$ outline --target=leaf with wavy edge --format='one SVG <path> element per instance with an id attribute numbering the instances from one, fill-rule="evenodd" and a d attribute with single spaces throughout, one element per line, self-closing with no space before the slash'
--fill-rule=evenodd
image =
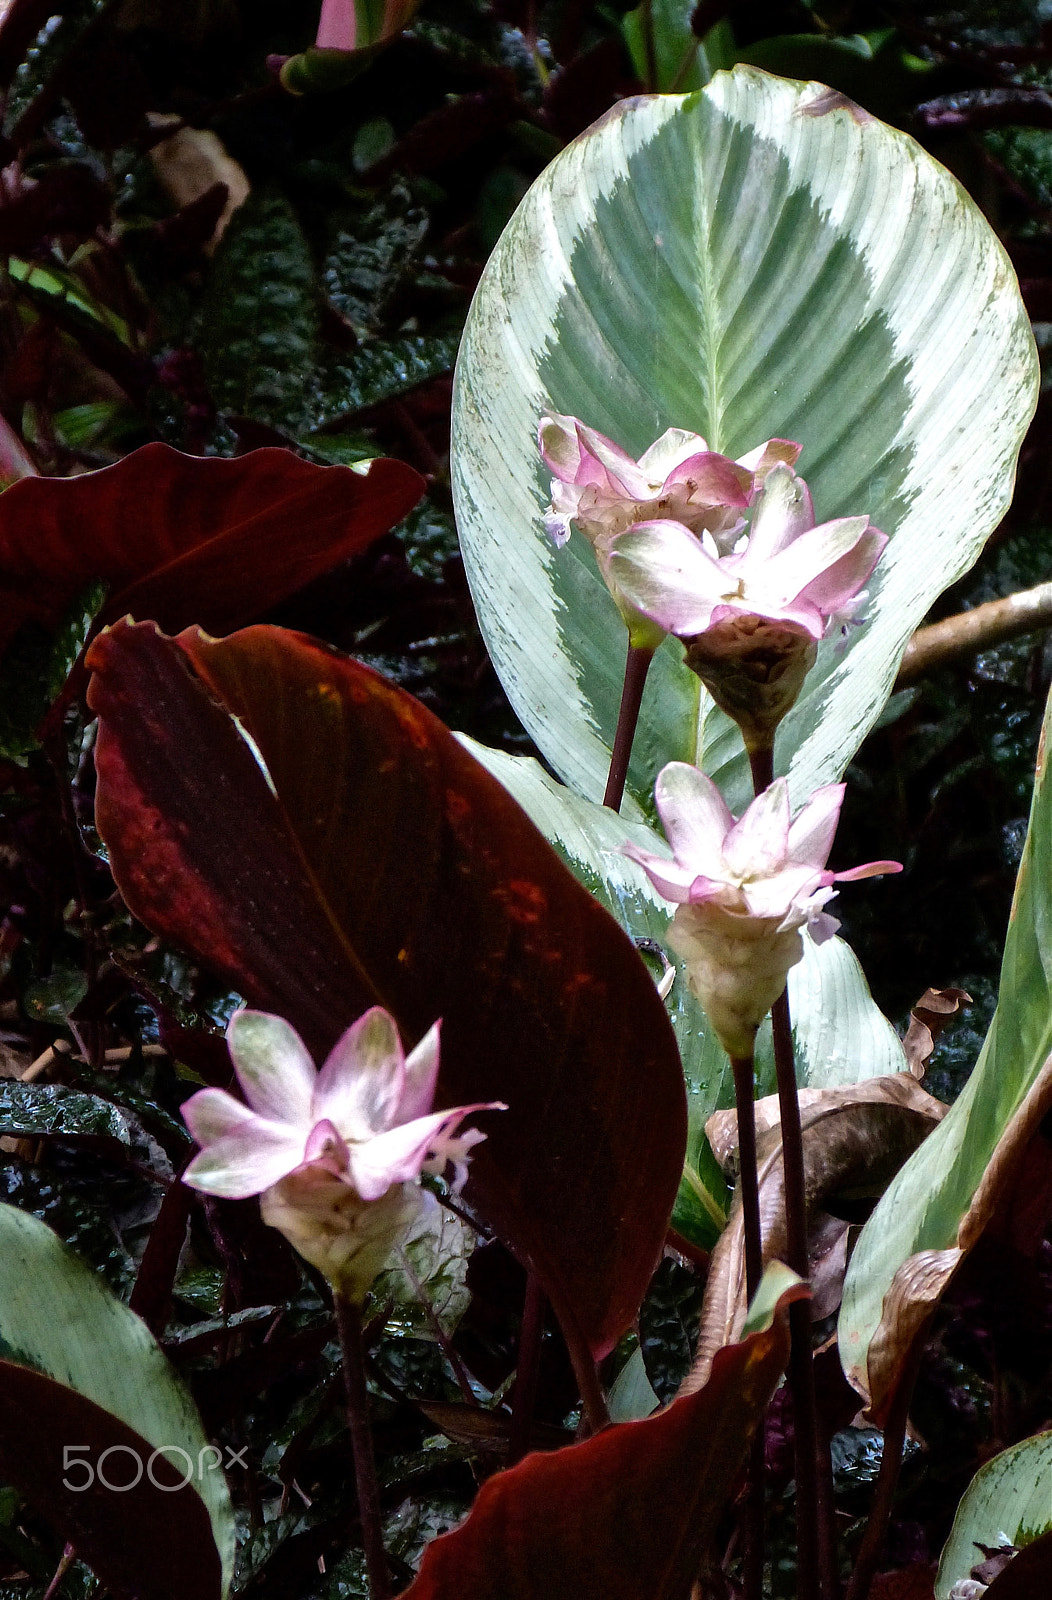
<path id="1" fill-rule="evenodd" d="M 998 1006 L 975 1069 L 944 1121 L 895 1178 L 861 1233 L 848 1273 L 839 1325 L 839 1344 L 845 1372 L 879 1420 L 895 1387 L 912 1342 L 960 1262 L 1012 1190 L 1018 1163 L 1052 1102 L 1052 788 L 1047 761 L 1052 712 L 1050 696 L 1042 730 L 1029 827 L 1016 885 L 1000 978 Z"/>
<path id="2" fill-rule="evenodd" d="M 534 759 L 506 755 L 459 735 L 463 744 L 511 793 L 581 881 L 636 941 L 652 941 L 674 965 L 677 960 L 665 946 L 672 907 L 658 895 L 643 869 L 622 854 L 621 846 L 628 839 L 650 852 L 668 850 L 660 836 L 642 822 L 624 820 L 608 808 L 578 796 L 546 774 Z M 788 984 L 799 1080 L 809 1090 L 821 1090 L 900 1072 L 907 1065 L 899 1038 L 872 999 L 858 960 L 847 944 L 836 938 L 819 947 L 806 938 L 804 960 L 790 971 Z M 690 994 L 681 963 L 667 1005 L 680 1050 L 687 1087 L 690 1127 L 684 1176 L 673 1215 L 673 1226 L 686 1237 L 707 1248 L 714 1242 L 726 1218 L 727 1188 L 705 1138 L 705 1124 L 714 1109 L 734 1104 L 734 1088 L 728 1057 L 712 1032 L 700 1003 Z M 775 1078 L 769 1022 L 761 1031 L 757 1051 L 759 1093 L 773 1093 Z"/>
<path id="3" fill-rule="evenodd" d="M 516 711 L 554 770 L 582 795 L 602 796 L 622 683 L 626 634 L 583 537 L 556 553 L 541 526 L 549 486 L 534 436 L 543 409 L 578 415 L 636 456 L 670 425 L 696 430 L 716 449 L 736 457 L 774 434 L 799 441 L 820 520 L 866 512 L 892 539 L 870 586 L 869 619 L 841 652 L 828 641 L 778 739 L 776 770 L 788 771 L 797 803 L 841 773 L 886 700 L 907 641 L 936 596 L 972 563 L 1008 504 L 1019 445 L 1037 397 L 1034 341 L 1010 263 L 984 218 L 954 179 L 912 140 L 815 84 L 792 83 L 741 66 L 718 76 L 700 94 L 651 96 L 622 102 L 556 158 L 528 192 L 490 259 L 473 303 L 457 368 L 453 426 L 453 484 L 465 561 L 486 643 Z M 676 641 L 665 641 L 652 666 L 629 776 L 628 813 L 648 812 L 655 771 L 672 758 L 694 761 L 717 779 L 733 809 L 742 810 L 750 788 L 738 730 L 702 696 Z"/>

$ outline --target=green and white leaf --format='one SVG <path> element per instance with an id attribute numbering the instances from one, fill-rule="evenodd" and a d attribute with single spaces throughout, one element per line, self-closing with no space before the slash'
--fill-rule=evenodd
<path id="1" fill-rule="evenodd" d="M 98 1276 L 66 1247 L 46 1225 L 12 1206 L 0 1204 L 0 1358 L 31 1368 L 72 1389 L 111 1413 L 157 1448 L 183 1448 L 196 1464 L 209 1441 L 191 1398 L 143 1322 L 106 1288 Z M 235 1539 L 233 1513 L 222 1472 L 203 1471 L 194 1487 L 207 1506 L 221 1563 L 224 1595 L 228 1591 L 233 1572 Z"/>
<path id="2" fill-rule="evenodd" d="M 627 839 L 650 851 L 669 853 L 662 836 L 641 822 L 627 821 L 595 801 L 585 800 L 551 778 L 535 760 L 507 755 L 460 736 L 465 747 L 498 779 L 550 841 L 571 870 L 634 939 L 653 942 L 673 965 L 677 960 L 667 949 L 667 930 L 673 908 L 656 892 L 642 868 L 621 852 Z M 873 1001 L 856 956 L 842 940 L 834 939 L 819 947 L 806 938 L 804 960 L 790 971 L 788 986 L 799 1082 L 812 1087 L 833 1087 L 904 1070 L 906 1063 L 899 1037 Z M 728 1191 L 705 1137 L 703 1128 L 711 1112 L 734 1104 L 734 1085 L 728 1058 L 716 1039 L 679 963 L 667 1004 L 684 1065 L 690 1124 L 684 1179 L 671 1221 L 683 1235 L 706 1247 L 713 1242 L 724 1222 Z M 757 1044 L 757 1094 L 775 1093 L 775 1076 L 769 1024 L 764 1025 Z"/>
<path id="3" fill-rule="evenodd" d="M 970 1483 L 958 1507 L 951 1532 L 942 1553 L 935 1583 L 935 1600 L 947 1600 L 954 1583 L 969 1576 L 972 1568 L 983 1558 L 979 1545 L 995 1548 L 1000 1545 L 1023 1547 L 1052 1529 L 1052 1432 L 1043 1432 L 1005 1450 L 984 1465 Z"/>
<path id="4" fill-rule="evenodd" d="M 583 537 L 556 553 L 542 530 L 549 485 L 534 439 L 544 409 L 580 416 L 636 455 L 671 425 L 698 431 L 716 449 L 736 457 L 772 435 L 798 440 L 820 520 L 866 512 L 892 539 L 871 583 L 867 620 L 841 650 L 828 641 L 778 739 L 776 768 L 789 772 L 795 801 L 840 775 L 885 703 L 908 638 L 937 595 L 972 563 L 1008 505 L 1019 446 L 1037 397 L 1034 341 L 1010 263 L 986 221 L 952 176 L 909 138 L 824 90 L 740 66 L 691 96 L 649 96 L 621 103 L 558 156 L 524 198 L 490 259 L 473 303 L 457 368 L 453 428 L 453 484 L 462 548 L 483 632 L 510 701 L 546 758 L 567 784 L 590 799 L 602 797 L 622 683 L 626 634 Z M 655 772 L 669 759 L 695 760 L 719 781 L 733 809 L 749 798 L 748 773 L 738 731 L 711 705 L 682 663 L 682 646 L 666 640 L 652 666 L 629 776 L 628 813 L 648 814 Z"/>
<path id="5" fill-rule="evenodd" d="M 869 1347 L 882 1319 L 884 1299 L 899 1268 L 917 1252 L 956 1249 L 960 1229 L 1008 1125 L 1052 1067 L 1052 785 L 1047 759 L 1052 730 L 1052 695 L 1045 712 L 1028 833 L 1017 879 L 1001 971 L 997 1008 L 975 1068 L 947 1115 L 894 1178 L 860 1234 L 846 1277 L 838 1335 L 844 1370 L 865 1391 Z"/>

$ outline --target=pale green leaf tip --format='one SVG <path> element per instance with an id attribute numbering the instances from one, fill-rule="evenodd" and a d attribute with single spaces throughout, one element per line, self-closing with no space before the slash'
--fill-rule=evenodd
<path id="1" fill-rule="evenodd" d="M 782 1307 L 784 1301 L 800 1299 L 810 1294 L 810 1289 L 803 1279 L 782 1262 L 773 1260 L 766 1268 L 757 1291 L 750 1304 L 747 1317 L 742 1331 L 743 1337 L 765 1331 L 772 1325 L 776 1314 Z"/>

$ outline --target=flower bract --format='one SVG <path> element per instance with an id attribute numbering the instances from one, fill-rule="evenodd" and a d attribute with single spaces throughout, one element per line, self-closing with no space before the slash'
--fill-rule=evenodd
<path id="1" fill-rule="evenodd" d="M 777 464 L 767 473 L 753 513 L 750 533 L 730 553 L 722 553 L 712 536 L 697 536 L 679 518 L 644 519 L 612 540 L 606 557 L 612 578 L 629 604 L 666 631 L 688 640 L 727 620 L 746 615 L 768 618 L 816 642 L 852 617 L 862 591 L 887 542 L 886 535 L 870 525 L 867 515 L 841 518 L 816 526 L 808 487 L 788 465 Z"/>
<path id="2" fill-rule="evenodd" d="M 557 547 L 564 544 L 575 526 L 593 545 L 600 570 L 627 624 L 632 644 L 654 646 L 669 629 L 644 616 L 623 594 L 608 561 L 612 541 L 636 523 L 671 518 L 690 534 L 706 534 L 716 549 L 730 548 L 743 525 L 743 515 L 769 471 L 777 464 L 795 462 L 800 447 L 790 441 L 770 440 L 737 462 L 709 449 L 703 437 L 679 428 L 670 428 L 636 460 L 607 437 L 574 417 L 553 413 L 542 416 L 537 437 L 542 457 L 552 473 L 551 500 L 544 527 Z"/>
<path id="3" fill-rule="evenodd" d="M 733 1057 L 751 1055 L 757 1028 L 784 987 L 788 971 L 803 955 L 801 931 L 806 927 L 817 943 L 829 938 L 839 925 L 823 908 L 836 892 L 833 884 L 901 870 L 898 863 L 880 860 L 836 874 L 826 868 L 844 793 L 844 784 L 829 784 L 817 790 L 795 819 L 791 818 L 786 781 L 777 778 L 736 821 L 712 780 L 687 763 L 671 763 L 660 772 L 655 789 L 656 804 L 673 852 L 672 860 L 627 843 L 624 852 L 643 866 L 660 894 L 678 906 L 669 934 L 669 943 L 685 960 L 690 985 L 701 1000 L 724 1046 Z"/>

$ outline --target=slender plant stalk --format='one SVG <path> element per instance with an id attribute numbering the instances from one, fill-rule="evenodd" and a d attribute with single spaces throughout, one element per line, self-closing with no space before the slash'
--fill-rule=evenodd
<path id="1" fill-rule="evenodd" d="M 731 1058 L 735 1087 L 739 1153 L 739 1181 L 743 1210 L 747 1295 L 751 1302 L 762 1278 L 762 1245 L 760 1221 L 754 1104 L 754 1060 L 750 1058 Z M 765 1558 L 764 1537 L 764 1429 L 761 1421 L 750 1452 L 747 1483 L 742 1519 L 744 1539 L 743 1579 L 744 1600 L 762 1600 Z"/>
<path id="2" fill-rule="evenodd" d="M 370 1430 L 360 1307 L 334 1291 L 335 1312 L 341 1347 L 348 1420 L 351 1439 L 370 1600 L 390 1600 L 391 1586 L 386 1554 L 383 1544 L 379 1492 Z"/>
<path id="3" fill-rule="evenodd" d="M 926 1327 L 916 1338 L 893 1398 L 884 1429 L 881 1461 L 875 1493 L 864 1535 L 854 1562 L 845 1600 L 867 1600 L 888 1527 L 903 1453 L 908 1412 L 924 1347 Z"/>
<path id="4" fill-rule="evenodd" d="M 836 1553 L 830 1549 L 820 1551 L 819 1484 L 819 1446 L 809 1299 L 792 1303 L 789 1316 L 791 1340 L 789 1378 L 794 1410 L 798 1600 L 818 1600 L 820 1589 L 819 1574 L 836 1574 Z M 782 1142 L 788 1265 L 804 1279 L 809 1276 L 803 1147 L 790 1017 L 787 992 L 783 991 L 771 1011 Z M 773 781 L 773 744 L 748 752 L 755 794 L 760 795 Z M 827 1515 L 820 1520 L 827 1541 L 833 1534 L 832 1517 Z M 823 1593 L 822 1600 L 835 1600 L 835 1591 Z"/>
<path id="5" fill-rule="evenodd" d="M 516 1377 L 513 1395 L 507 1466 L 512 1466 L 528 1452 L 536 1396 L 546 1297 L 537 1274 L 530 1269 L 527 1279 L 518 1347 Z"/>
<path id="6" fill-rule="evenodd" d="M 627 655 L 623 690 L 603 805 L 616 811 L 620 809 L 643 692 L 654 651 L 651 647 L 636 647 L 629 644 Z"/>

